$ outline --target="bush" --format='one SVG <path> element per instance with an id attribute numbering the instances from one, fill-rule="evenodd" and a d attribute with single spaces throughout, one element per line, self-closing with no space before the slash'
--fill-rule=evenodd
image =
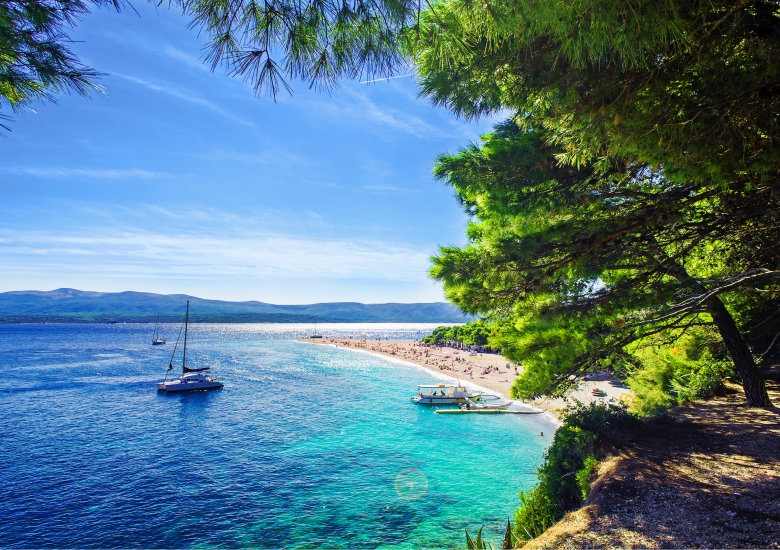
<path id="1" fill-rule="evenodd" d="M 548 489 L 540 484 L 528 492 L 519 491 L 520 505 L 515 514 L 515 520 L 514 535 L 521 540 L 529 540 L 539 536 L 560 519 L 558 504 L 553 502 Z"/>
<path id="2" fill-rule="evenodd" d="M 598 461 L 595 456 L 591 455 L 585 459 L 582 469 L 578 470 L 575 476 L 576 479 L 581 492 L 583 502 L 586 501 L 589 495 L 591 486 L 591 481 L 598 465 Z"/>
<path id="3" fill-rule="evenodd" d="M 559 520 L 569 511 L 579 508 L 587 499 L 593 473 L 597 466 L 603 438 L 619 427 L 634 420 L 623 405 L 609 405 L 594 402 L 587 405 L 579 403 L 565 411 L 562 425 L 556 432 L 537 474 L 539 482 L 532 490 L 520 493 L 520 505 L 515 514 L 514 534 L 518 539 L 525 540 L 537 537 Z"/>
<path id="4" fill-rule="evenodd" d="M 699 339 L 692 336 L 681 338 L 677 345 L 664 348 L 648 347 L 635 350 L 632 354 L 637 363 L 632 369 L 626 382 L 635 394 L 631 410 L 641 416 L 660 413 L 677 403 L 708 397 L 723 385 L 723 379 L 734 374 L 729 360 L 717 359 L 705 348 L 695 345 Z"/>
<path id="5" fill-rule="evenodd" d="M 734 375 L 734 371 L 731 365 L 726 361 L 714 361 L 699 365 L 694 365 L 695 368 L 686 373 L 679 373 L 676 378 L 672 380 L 672 390 L 675 394 L 678 402 L 694 400 L 708 397 L 723 387 L 723 379 Z"/>

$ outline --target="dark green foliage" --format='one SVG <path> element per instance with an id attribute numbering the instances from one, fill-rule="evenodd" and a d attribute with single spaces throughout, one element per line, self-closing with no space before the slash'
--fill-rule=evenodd
<path id="1" fill-rule="evenodd" d="M 568 409 L 563 418 L 563 424 L 556 432 L 551 445 L 544 457 L 544 461 L 537 474 L 539 482 L 532 490 L 520 493 L 521 504 L 515 514 L 514 534 L 518 539 L 527 540 L 538 536 L 563 517 L 565 513 L 579 508 L 585 501 L 590 488 L 590 483 L 605 436 L 633 421 L 625 407 L 592 403 L 588 405 L 579 404 Z"/>
<path id="2" fill-rule="evenodd" d="M 490 339 L 511 359 L 525 366 L 513 389 L 513 396 L 525 398 L 565 391 L 578 373 L 609 368 L 629 359 L 627 345 L 642 341 L 672 343 L 694 327 L 705 327 L 711 340 L 720 337 L 743 379 L 754 382 L 745 388 L 752 405 L 769 402 L 756 367 L 734 318 L 748 331 L 764 320 L 740 315 L 741 306 L 756 289 L 775 289 L 780 272 L 780 196 L 771 184 L 756 184 L 748 194 L 742 183 L 723 187 L 708 181 L 676 182 L 647 164 L 611 159 L 608 164 L 572 166 L 559 162 L 566 149 L 550 145 L 555 136 L 543 131 L 528 131 L 509 121 L 483 137 L 481 143 L 439 159 L 434 174 L 453 187 L 467 212 L 474 216 L 468 227 L 469 244 L 463 248 L 445 247 L 433 259 L 432 277 L 443 281 L 447 297 L 466 312 L 487 315 L 498 321 Z"/>
<path id="3" fill-rule="evenodd" d="M 591 487 L 591 482 L 598 465 L 598 461 L 595 456 L 592 455 L 587 457 L 583 463 L 583 467 L 575 473 L 576 480 L 581 492 L 581 497 L 583 502 L 587 500 Z"/>
<path id="4" fill-rule="evenodd" d="M 118 10 L 125 4 L 124 0 L 6 0 L 0 3 L 0 108 L 18 109 L 40 99 L 52 100 L 55 93 L 69 92 L 73 91 L 85 95 L 98 87 L 91 81 L 99 74 L 80 63 L 67 45 L 70 41 L 66 33 L 76 22 L 88 13 L 91 6 L 111 6 Z M 0 114 L 0 119 L 9 117 Z"/>
<path id="5" fill-rule="evenodd" d="M 168 0 L 168 6 L 181 9 L 191 20 L 191 25 L 208 37 L 210 43 L 206 58 L 213 70 L 223 64 L 230 74 L 242 76 L 251 83 L 256 92 L 267 92 L 274 96 L 282 89 L 292 92 L 289 80 L 301 80 L 313 87 L 329 89 L 335 86 L 339 78 L 367 78 L 391 76 L 400 69 L 408 70 L 401 49 L 409 28 L 416 26 L 421 7 L 418 2 L 405 0 L 349 1 L 321 0 L 257 2 L 253 0 Z M 56 93 L 74 91 L 84 94 L 99 88 L 94 82 L 99 73 L 83 65 L 70 50 L 67 32 L 95 6 L 110 5 L 117 9 L 125 5 L 125 0 L 10 0 L 0 2 L 0 108 L 9 107 L 17 109 L 35 100 L 53 100 Z M 153 4 L 162 5 L 165 0 L 150 0 Z"/>
<path id="6" fill-rule="evenodd" d="M 547 487 L 540 484 L 529 491 L 519 491 L 520 506 L 515 513 L 515 535 L 520 540 L 528 540 L 538 537 L 562 517 L 559 512 L 560 507 L 552 499 L 551 493 L 547 491 Z"/>
<path id="7" fill-rule="evenodd" d="M 422 339 L 423 342 L 431 344 L 438 344 L 450 341 L 457 341 L 467 345 L 480 345 L 484 346 L 488 344 L 488 340 L 493 330 L 493 325 L 481 319 L 464 325 L 450 326 L 442 326 L 438 327 L 428 336 Z"/>
<path id="8" fill-rule="evenodd" d="M 546 2 L 519 0 L 474 3 L 463 0 L 440 1 L 425 14 L 415 52 L 421 70 L 423 93 L 461 115 L 477 116 L 506 109 L 534 117 L 533 127 L 551 132 L 551 141 L 562 146 L 564 163 L 572 166 L 616 156 L 660 166 L 688 180 L 712 179 L 718 184 L 729 184 L 739 172 L 751 171 L 758 177 L 776 178 L 780 113 L 780 14 L 773 0 L 654 0 Z"/>
<path id="9" fill-rule="evenodd" d="M 459 114 L 473 117 L 510 109 L 513 118 L 478 144 L 439 159 L 435 174 L 454 188 L 474 222 L 468 227 L 469 247 L 442 247 L 431 273 L 445 284 L 446 295 L 464 310 L 502 321 L 497 338 L 508 355 L 526 366 L 513 391 L 517 397 L 561 393 L 577 374 L 630 361 L 625 346 L 654 336 L 656 342 L 672 343 L 694 326 L 712 327 L 733 362 L 751 406 L 771 405 L 756 362 L 767 360 L 778 331 L 780 260 L 780 13 L 774 0 L 714 1 L 656 0 L 545 2 L 535 0 L 477 3 L 461 0 L 441 0 L 424 14 L 413 52 L 422 74 L 423 93 Z"/>
<path id="10" fill-rule="evenodd" d="M 416 25 L 420 7 L 419 2 L 406 0 L 350 1 L 319 0 L 260 2 L 245 0 L 226 2 L 219 0 L 173 0 L 173 5 L 179 5 L 194 18 L 192 25 L 209 35 L 210 45 L 206 58 L 214 68 L 224 61 L 230 73 L 242 76 L 252 84 L 256 92 L 266 91 L 273 95 L 282 89 L 291 90 L 288 80 L 294 79 L 306 81 L 312 87 L 333 88 L 341 77 L 353 78 L 361 76 L 367 79 L 391 75 L 400 68 L 406 68 L 401 49 L 406 30 Z"/>

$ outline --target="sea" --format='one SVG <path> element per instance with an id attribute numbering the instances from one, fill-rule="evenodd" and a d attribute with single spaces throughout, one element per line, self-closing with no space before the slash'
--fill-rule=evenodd
<path id="1" fill-rule="evenodd" d="M 434 409 L 411 402 L 418 384 L 439 382 L 436 374 L 408 363 L 351 350 L 296 341 L 312 332 L 310 324 L 191 324 L 188 333 L 187 362 L 190 367 L 208 367 L 225 385 L 222 390 L 168 395 L 155 391 L 171 362 L 174 374 L 181 373 L 181 326 L 169 324 L 159 326 L 167 345 L 151 346 L 153 324 L 31 324 L 0 326 L 0 546 L 19 548 L 446 548 L 465 547 L 465 528 L 474 536 L 483 527 L 483 535 L 498 548 L 505 527 L 519 503 L 518 491 L 530 489 L 555 426 L 540 415 L 435 415 Z M 435 325 L 407 324 L 332 324 L 317 326 L 325 336 L 415 340 L 429 333 Z"/>

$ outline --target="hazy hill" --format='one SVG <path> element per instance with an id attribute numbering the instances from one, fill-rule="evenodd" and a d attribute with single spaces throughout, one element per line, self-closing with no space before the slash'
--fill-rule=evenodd
<path id="1" fill-rule="evenodd" d="M 353 302 L 324 303 L 304 305 L 275 305 L 255 301 L 233 302 L 205 299 L 184 295 L 165 295 L 137 292 L 106 293 L 83 291 L 72 289 L 59 289 L 52 291 L 19 291 L 0 293 L 0 323 L 29 322 L 100 322 L 154 322 L 159 312 L 161 322 L 180 322 L 185 310 L 186 301 L 190 299 L 190 319 L 194 322 L 313 322 L 315 318 L 319 322 L 466 322 L 474 318 L 465 315 L 452 304 L 442 302 L 409 304 L 396 303 L 378 304 L 365 304 Z"/>

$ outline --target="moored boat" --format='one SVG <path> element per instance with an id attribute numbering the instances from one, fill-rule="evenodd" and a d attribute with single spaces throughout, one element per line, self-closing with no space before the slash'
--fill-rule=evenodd
<path id="1" fill-rule="evenodd" d="M 159 312 L 158 314 L 156 324 L 155 331 L 153 336 L 152 345 L 161 345 L 166 344 L 167 340 L 165 339 L 160 338 L 159 331 Z"/>
<path id="2" fill-rule="evenodd" d="M 459 405 L 460 408 L 466 410 L 505 410 L 513 403 L 495 395 L 483 394 L 475 398 L 467 401 Z"/>
<path id="3" fill-rule="evenodd" d="M 308 338 L 315 339 L 319 339 L 323 338 L 322 334 L 317 331 L 317 324 L 316 319 L 315 317 L 314 328 L 314 333 Z"/>
<path id="4" fill-rule="evenodd" d="M 195 368 L 186 367 L 186 351 L 188 331 L 188 323 L 189 301 L 187 301 L 187 311 L 185 317 L 184 329 L 185 335 L 183 349 L 182 372 L 180 378 L 169 381 L 167 379 L 167 372 L 165 380 L 157 384 L 158 391 L 173 392 L 193 391 L 204 390 L 218 389 L 223 387 L 223 383 L 218 381 L 216 377 L 204 374 L 205 371 L 209 371 L 211 367 Z M 169 364 L 168 373 L 173 369 L 173 355 L 175 355 L 176 347 L 174 347 L 174 351 Z"/>
<path id="5" fill-rule="evenodd" d="M 216 377 L 207 375 L 200 372 L 190 372 L 177 379 L 158 383 L 158 391 L 175 392 L 205 390 L 218 389 L 223 387 L 223 383 L 218 381 Z M 204 369 L 189 369 L 192 370 L 208 370 L 209 368 Z"/>
<path id="6" fill-rule="evenodd" d="M 463 403 L 472 398 L 479 396 L 480 393 L 471 391 L 460 384 L 448 384 L 440 383 L 433 385 L 419 385 L 417 395 L 410 398 L 415 402 L 419 404 L 431 404 L 435 405 L 442 404 L 454 404 Z"/>

